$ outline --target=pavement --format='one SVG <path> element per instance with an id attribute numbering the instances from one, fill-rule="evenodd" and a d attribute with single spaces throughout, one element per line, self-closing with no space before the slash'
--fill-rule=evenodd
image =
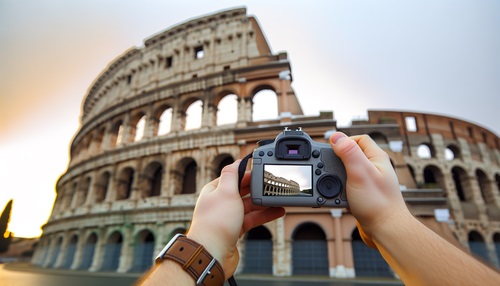
<path id="1" fill-rule="evenodd" d="M 349 278 L 347 279 L 333 278 L 326 276 L 295 276 L 281 277 L 269 275 L 251 274 L 242 274 L 234 276 L 237 282 L 242 281 L 252 284 L 257 284 L 261 285 L 262 282 L 285 282 L 283 285 L 290 285 L 285 283 L 299 283 L 305 285 L 313 283 L 323 284 L 328 283 L 328 285 L 336 284 L 349 285 L 404 285 L 400 280 L 388 278 Z M 56 275 L 88 277 L 116 277 L 133 279 L 134 280 L 139 278 L 143 273 L 128 273 L 106 272 L 91 272 L 83 270 L 74 270 L 62 269 L 44 268 L 34 265 L 28 262 L 15 262 L 13 263 L 6 263 L 3 268 L 6 270 L 28 272 L 44 274 Z"/>

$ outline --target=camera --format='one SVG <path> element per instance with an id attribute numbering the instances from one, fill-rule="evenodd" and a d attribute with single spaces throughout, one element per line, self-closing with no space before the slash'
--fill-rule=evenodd
<path id="1" fill-rule="evenodd" d="M 286 128 L 273 140 L 259 141 L 259 147 L 254 150 L 251 177 L 251 196 L 253 204 L 264 206 L 296 206 L 319 207 L 334 207 L 341 208 L 348 207 L 346 192 L 346 173 L 345 168 L 340 158 L 336 156 L 329 144 L 313 141 L 309 135 L 300 128 L 293 130 Z"/>

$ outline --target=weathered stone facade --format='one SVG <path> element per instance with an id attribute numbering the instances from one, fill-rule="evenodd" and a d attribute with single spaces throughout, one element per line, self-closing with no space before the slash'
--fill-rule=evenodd
<path id="1" fill-rule="evenodd" d="M 116 59 L 101 73 L 90 87 L 84 99 L 80 128 L 71 143 L 71 159 L 67 170 L 57 182 L 57 197 L 32 262 L 47 267 L 125 272 L 143 271 L 151 265 L 153 258 L 176 232 L 183 232 L 188 228 L 198 192 L 202 186 L 219 175 L 222 167 L 251 152 L 260 139 L 273 138 L 286 126 L 301 127 L 316 141 L 327 142 L 327 133 L 337 128 L 332 112 L 321 112 L 319 116 L 304 116 L 291 85 L 291 67 L 286 53 L 273 54 L 255 18 L 247 16 L 244 8 L 221 12 L 189 21 L 162 32 L 146 40 L 144 47 L 131 49 Z M 454 243 L 471 249 L 495 265 L 499 266 L 500 235 L 500 140 L 494 133 L 472 123 L 444 116 L 400 111 L 369 111 L 369 119 L 340 130 L 348 134 L 368 134 L 389 154 L 400 181 L 403 194 L 413 213 L 433 229 Z M 300 274 L 322 274 L 334 277 L 350 277 L 368 275 L 393 275 L 377 256 L 364 263 L 360 259 L 372 254 L 360 241 L 354 218 L 344 209 L 288 208 L 285 217 L 250 231 L 239 243 L 242 256 L 237 272 L 250 273 L 270 273 L 280 276 Z M 279 118 L 258 122 L 252 119 L 254 97 L 264 90 L 271 90 L 277 103 Z M 219 105 L 226 98 L 230 98 L 237 115 L 233 122 L 224 125 L 216 124 L 224 112 Z M 187 125 L 191 105 L 201 102 L 201 123 L 193 129 Z M 372 274 L 365 266 L 377 263 L 383 267 Z"/>

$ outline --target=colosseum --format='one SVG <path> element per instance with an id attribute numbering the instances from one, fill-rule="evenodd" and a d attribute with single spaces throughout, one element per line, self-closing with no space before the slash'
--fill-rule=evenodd
<path id="1" fill-rule="evenodd" d="M 237 8 L 201 17 L 175 26 L 145 40 L 143 47 L 129 49 L 108 65 L 89 87 L 82 104 L 81 125 L 71 143 L 69 167 L 56 183 L 57 198 L 50 216 L 31 263 L 44 267 L 94 271 L 143 272 L 152 265 L 154 257 L 173 235 L 187 230 L 200 187 L 218 176 L 222 167 L 250 153 L 261 139 L 274 137 L 286 126 L 293 128 L 301 127 L 316 141 L 325 143 L 332 130 L 340 130 L 349 135 L 368 134 L 388 153 L 399 179 L 401 191 L 413 214 L 429 227 L 450 241 L 496 267 L 500 266 L 500 138 L 490 130 L 469 122 L 445 116 L 417 112 L 369 110 L 367 120 L 353 121 L 349 127 L 338 128 L 332 111 L 321 111 L 315 116 L 305 116 L 293 89 L 290 60 L 285 52 L 273 54 L 256 18 L 247 15 L 245 8 Z M 285 217 L 249 231 L 239 242 L 241 257 L 237 273 L 264 273 L 280 276 L 315 274 L 333 277 L 394 276 L 393 272 L 378 253 L 362 243 L 353 217 L 346 209 L 311 208 L 289 207 Z M 254 99 L 263 94 L 269 102 L 276 101 L 278 117 L 267 120 L 254 119 Z M 231 120 L 221 120 L 234 114 Z"/>

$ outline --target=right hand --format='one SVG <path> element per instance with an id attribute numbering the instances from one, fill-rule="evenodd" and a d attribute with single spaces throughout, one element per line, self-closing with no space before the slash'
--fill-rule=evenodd
<path id="1" fill-rule="evenodd" d="M 388 155 L 367 135 L 348 137 L 344 134 L 340 132 L 335 132 L 330 138 L 330 143 L 335 153 L 342 161 L 345 166 L 347 174 L 346 192 L 351 212 L 357 220 L 360 234 L 364 242 L 369 246 L 373 248 L 377 248 L 374 242 L 374 235 L 385 225 L 391 224 L 391 221 L 397 220 L 402 216 L 411 215 L 405 203 L 399 188 L 399 184 L 394 170 L 392 166 Z"/>

